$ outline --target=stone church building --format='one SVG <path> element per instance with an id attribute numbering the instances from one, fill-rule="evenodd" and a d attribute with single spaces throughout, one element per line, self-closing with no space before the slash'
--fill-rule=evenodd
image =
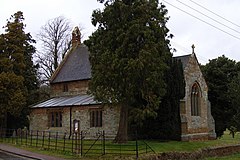
<path id="1" fill-rule="evenodd" d="M 81 35 L 79 30 L 76 26 L 72 34 L 72 47 L 67 54 L 53 75 L 50 81 L 51 91 L 51 98 L 43 102 L 31 106 L 30 121 L 30 130 L 41 130 L 65 132 L 71 135 L 74 132 L 84 131 L 88 132 L 90 137 L 96 135 L 97 132 L 104 130 L 108 138 L 114 138 L 117 133 L 118 126 L 120 115 L 120 108 L 116 106 L 107 105 L 97 101 L 92 96 L 87 94 L 88 88 L 88 84 L 91 79 L 91 68 L 89 60 L 89 52 L 87 47 L 81 43 Z M 174 57 L 182 61 L 186 86 L 185 97 L 181 101 L 180 105 L 181 127 L 182 132 L 181 135 L 183 141 L 197 140 L 201 139 L 212 139 L 216 138 L 214 120 L 211 114 L 210 102 L 208 100 L 208 88 L 201 71 L 193 48 L 193 53 L 185 56 Z"/>
<path id="2" fill-rule="evenodd" d="M 215 122 L 211 114 L 211 105 L 208 99 L 208 88 L 205 80 L 202 73 L 197 59 L 194 50 L 194 44 L 192 47 L 193 49 L 192 54 L 176 57 L 174 57 L 182 62 L 184 74 L 185 84 L 185 96 L 180 102 L 180 106 L 181 128 L 181 139 L 184 141 L 194 140 L 207 139 L 216 139 L 215 126 Z"/>

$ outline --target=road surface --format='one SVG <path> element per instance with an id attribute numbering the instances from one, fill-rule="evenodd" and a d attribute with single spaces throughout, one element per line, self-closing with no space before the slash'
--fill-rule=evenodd
<path id="1" fill-rule="evenodd" d="M 0 150 L 0 160 L 34 160 L 29 158 L 18 156 L 19 155 L 14 155 Z"/>

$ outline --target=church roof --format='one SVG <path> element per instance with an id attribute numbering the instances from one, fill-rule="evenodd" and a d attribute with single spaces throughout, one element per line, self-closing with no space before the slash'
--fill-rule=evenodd
<path id="1" fill-rule="evenodd" d="M 191 57 L 191 54 L 187 54 L 189 55 L 177 56 L 173 58 L 179 60 L 182 62 L 183 69 L 184 68 L 186 67 L 190 57 Z"/>
<path id="2" fill-rule="evenodd" d="M 87 47 L 83 44 L 80 44 L 73 48 L 69 51 L 64 59 L 57 69 L 52 77 L 50 82 L 53 83 L 64 82 L 73 81 L 90 79 L 91 77 L 91 68 L 89 58 L 89 54 L 90 54 Z"/>
<path id="3" fill-rule="evenodd" d="M 74 96 L 68 97 L 69 96 L 59 97 L 55 97 L 40 103 L 36 104 L 30 107 L 33 108 L 51 108 L 58 107 L 75 106 L 93 105 L 101 104 L 101 102 L 96 101 L 93 96 L 87 95 L 76 95 L 78 96 Z"/>
<path id="4" fill-rule="evenodd" d="M 87 46 L 86 46 L 83 44 L 79 44 L 71 49 L 67 54 L 62 62 L 59 66 L 58 68 L 53 75 L 50 81 L 52 83 L 56 83 L 74 81 L 91 79 L 91 67 L 89 59 L 89 55 L 90 53 L 88 50 Z M 184 69 L 186 67 L 190 57 L 191 57 L 191 54 L 187 55 L 179 56 L 174 57 L 174 59 L 180 60 L 182 63 Z"/>

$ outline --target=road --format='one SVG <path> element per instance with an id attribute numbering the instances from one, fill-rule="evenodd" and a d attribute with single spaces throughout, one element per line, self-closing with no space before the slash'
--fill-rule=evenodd
<path id="1" fill-rule="evenodd" d="M 0 160 L 34 160 L 29 158 L 18 156 L 19 155 L 14 155 L 0 150 Z"/>

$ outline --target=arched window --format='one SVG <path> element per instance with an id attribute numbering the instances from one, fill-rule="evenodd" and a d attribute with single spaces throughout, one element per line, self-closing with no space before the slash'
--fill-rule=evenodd
<path id="1" fill-rule="evenodd" d="M 191 94 L 191 115 L 194 116 L 200 116 L 200 99 L 201 93 L 200 88 L 198 84 L 199 83 L 194 83 L 192 87 Z"/>

